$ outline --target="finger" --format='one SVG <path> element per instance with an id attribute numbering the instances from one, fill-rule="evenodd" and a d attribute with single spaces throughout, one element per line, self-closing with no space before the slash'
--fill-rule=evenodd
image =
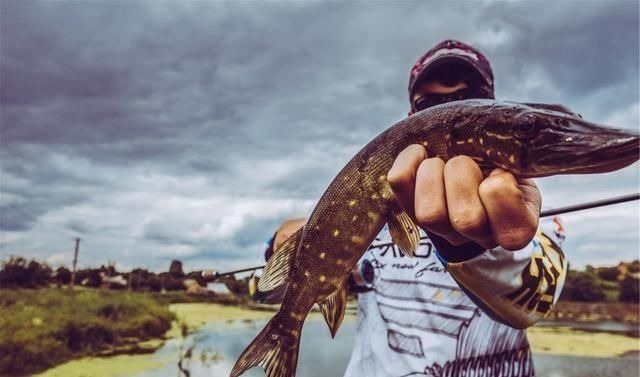
<path id="1" fill-rule="evenodd" d="M 529 243 L 537 231 L 539 210 L 540 196 L 536 186 L 532 181 L 523 180 L 521 187 L 514 176 L 510 173 L 501 169 L 496 169 L 481 184 L 479 188 L 479 195 L 487 213 L 493 237 L 498 244 L 508 250 L 520 250 Z"/>
<path id="2" fill-rule="evenodd" d="M 525 203 L 529 211 L 533 217 L 539 220 L 541 210 L 542 202 L 542 198 L 538 187 L 533 179 L 517 179 L 518 185 L 524 196 Z"/>
<path id="3" fill-rule="evenodd" d="M 468 241 L 453 229 L 450 223 L 445 188 L 444 172 L 445 168 L 445 162 L 438 158 L 430 158 L 423 161 L 420 165 L 416 174 L 415 193 L 414 207 L 416 219 L 419 225 L 425 230 L 441 236 L 451 243 L 457 245 Z"/>
<path id="4" fill-rule="evenodd" d="M 467 156 L 457 156 L 448 161 L 444 170 L 444 177 L 449 219 L 453 230 L 466 238 L 488 248 L 495 246 L 487 214 L 478 193 L 478 189 L 483 179 L 483 174 L 477 163 Z"/>
<path id="5" fill-rule="evenodd" d="M 414 144 L 404 149 L 397 157 L 387 175 L 387 180 L 398 202 L 404 210 L 408 213 L 410 217 L 415 218 L 413 208 L 416 174 L 416 172 L 421 162 L 427 158 L 426 149 L 420 145 Z"/>

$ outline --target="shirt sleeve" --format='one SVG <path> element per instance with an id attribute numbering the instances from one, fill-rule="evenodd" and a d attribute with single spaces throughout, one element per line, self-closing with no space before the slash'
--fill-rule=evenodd
<path id="1" fill-rule="evenodd" d="M 524 248 L 518 251 L 509 251 L 500 247 L 474 254 L 470 259 L 452 261 L 438 251 L 438 257 L 461 288 L 483 311 L 497 321 L 515 328 L 527 328 L 546 316 L 557 301 L 564 283 L 567 269 L 567 262 L 560 246 L 564 238 L 564 229 L 558 217 L 551 219 L 542 219 L 540 228 L 532 241 Z"/>

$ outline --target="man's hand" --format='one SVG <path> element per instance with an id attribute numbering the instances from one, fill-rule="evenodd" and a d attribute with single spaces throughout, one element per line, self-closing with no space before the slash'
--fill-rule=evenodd
<path id="1" fill-rule="evenodd" d="M 306 223 L 306 219 L 302 218 L 296 219 L 289 219 L 284 221 L 276 232 L 273 244 L 274 251 L 285 241 Z"/>
<path id="2" fill-rule="evenodd" d="M 501 246 L 508 250 L 519 250 L 528 244 L 533 238 L 537 230 L 541 203 L 541 194 L 532 179 L 517 179 L 510 173 L 502 169 L 495 169 L 485 178 L 476 162 L 465 156 L 455 157 L 446 162 L 438 158 L 428 158 L 425 148 L 420 145 L 411 145 L 400 153 L 388 174 L 388 181 L 399 203 L 410 216 L 426 231 L 440 236 L 455 246 L 472 241 L 487 249 Z"/>

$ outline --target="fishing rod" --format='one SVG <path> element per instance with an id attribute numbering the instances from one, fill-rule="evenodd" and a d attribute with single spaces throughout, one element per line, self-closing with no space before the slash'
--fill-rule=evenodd
<path id="1" fill-rule="evenodd" d="M 565 213 L 611 205 L 640 199 L 640 193 L 635 193 L 607 199 L 595 201 L 548 210 L 542 211 L 541 210 L 540 217 L 547 217 Z M 220 277 L 225 276 L 233 275 L 237 273 L 252 271 L 265 268 L 265 265 L 230 271 L 222 273 L 218 273 L 213 270 L 206 270 L 202 272 L 202 276 L 208 281 L 213 281 Z"/>
<path id="2" fill-rule="evenodd" d="M 214 270 L 204 270 L 200 273 L 205 282 L 212 282 L 216 280 L 221 277 L 233 275 L 237 273 L 252 271 L 260 269 L 264 269 L 265 265 L 260 265 L 262 266 L 258 266 L 236 270 L 220 273 Z"/>
<path id="3" fill-rule="evenodd" d="M 553 209 L 540 212 L 540 217 L 546 217 L 564 213 L 577 211 L 620 203 L 636 200 L 640 199 L 640 193 L 636 193 L 617 197 L 575 205 Z"/>

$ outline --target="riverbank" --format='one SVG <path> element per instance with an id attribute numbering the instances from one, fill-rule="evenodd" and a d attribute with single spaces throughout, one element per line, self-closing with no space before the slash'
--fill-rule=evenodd
<path id="1" fill-rule="evenodd" d="M 275 307 L 257 306 L 231 306 L 212 303 L 176 303 L 169 306 L 170 311 L 177 317 L 177 323 L 187 326 L 189 332 L 195 331 L 203 326 L 213 326 L 217 325 L 234 326 L 241 326 L 254 323 L 256 321 L 270 319 L 275 313 Z M 323 318 L 319 312 L 314 310 L 308 315 L 307 320 L 319 320 Z M 176 328 L 172 328 L 168 336 L 173 337 L 179 335 Z M 355 316 L 347 313 L 344 319 L 355 318 Z"/>
<path id="2" fill-rule="evenodd" d="M 176 317 L 172 327 L 164 336 L 168 339 L 177 339 L 187 332 L 193 332 L 205 326 L 223 326 L 231 328 L 235 327 L 252 326 L 257 321 L 269 320 L 275 313 L 267 308 L 251 308 L 208 303 L 178 303 L 169 305 L 169 309 Z M 35 376 L 36 377 L 104 377 L 127 376 L 148 370 L 159 368 L 168 363 L 175 363 L 177 360 L 168 360 L 158 359 L 149 354 L 138 354 L 136 355 L 122 355 L 107 357 L 88 357 L 70 361 Z M 314 311 L 308 316 L 308 321 L 319 321 L 323 318 L 320 313 Z M 347 314 L 345 318 L 346 321 L 355 319 L 355 315 Z"/>
<path id="3" fill-rule="evenodd" d="M 575 330 L 565 327 L 533 327 L 527 331 L 534 353 L 554 355 L 580 356 L 596 358 L 617 357 L 640 351 L 640 345 L 637 338 L 616 334 Z M 256 321 L 264 321 L 272 317 L 275 312 L 268 310 L 253 310 L 246 307 L 231 306 L 209 303 L 188 303 L 186 304 L 171 304 L 169 307 L 177 319 L 172 329 L 167 333 L 166 337 L 180 338 L 183 325 L 192 332 L 207 326 L 237 328 L 255 326 Z M 164 365 L 177 362 L 176 357 L 172 359 L 163 359 L 147 354 L 143 355 L 123 355 L 111 357 L 85 358 L 71 361 L 38 375 L 40 377 L 109 377 L 134 375 L 140 372 L 160 368 Z M 315 311 L 309 316 L 309 321 L 322 321 L 321 315 Z M 349 313 L 344 321 L 355 321 L 355 315 Z"/>
<path id="4" fill-rule="evenodd" d="M 540 326 L 535 326 L 527 330 L 533 352 L 558 355 L 565 355 L 589 357 L 620 357 L 635 352 L 640 352 L 640 343 L 638 338 L 616 333 L 576 330 L 566 326 L 555 326 L 551 323 L 546 323 L 544 327 Z M 169 307 L 179 320 L 188 325 L 190 329 L 196 329 L 206 325 L 221 324 L 236 326 L 254 323 L 254 321 L 270 319 L 275 312 L 264 310 L 253 310 L 246 308 L 208 304 L 173 304 Z M 320 312 L 312 312 L 307 320 L 323 320 Z M 356 316 L 347 314 L 345 320 L 355 320 Z"/>
<path id="5" fill-rule="evenodd" d="M 609 302 L 573 302 L 560 300 L 545 319 L 552 321 L 569 321 L 592 322 L 598 322 L 611 321 L 636 325 L 640 325 L 640 305 L 631 303 Z"/>
<path id="6" fill-rule="evenodd" d="M 71 290 L 64 288 L 44 288 L 42 289 L 0 289 L 0 308 L 2 312 L 0 319 L 0 376 L 23 376 L 37 373 L 69 360 L 85 356 L 140 352 L 152 352 L 159 346 L 156 340 L 169 330 L 175 316 L 169 311 L 166 305 L 145 294 L 139 293 L 81 289 Z"/>
<path id="7" fill-rule="evenodd" d="M 596 332 L 577 330 L 567 327 L 537 327 L 535 326 L 527 330 L 527 335 L 533 352 L 546 354 L 600 358 L 613 357 L 622 357 L 631 354 L 640 352 L 640 343 L 638 338 L 629 336 L 622 334 L 603 332 Z"/>

